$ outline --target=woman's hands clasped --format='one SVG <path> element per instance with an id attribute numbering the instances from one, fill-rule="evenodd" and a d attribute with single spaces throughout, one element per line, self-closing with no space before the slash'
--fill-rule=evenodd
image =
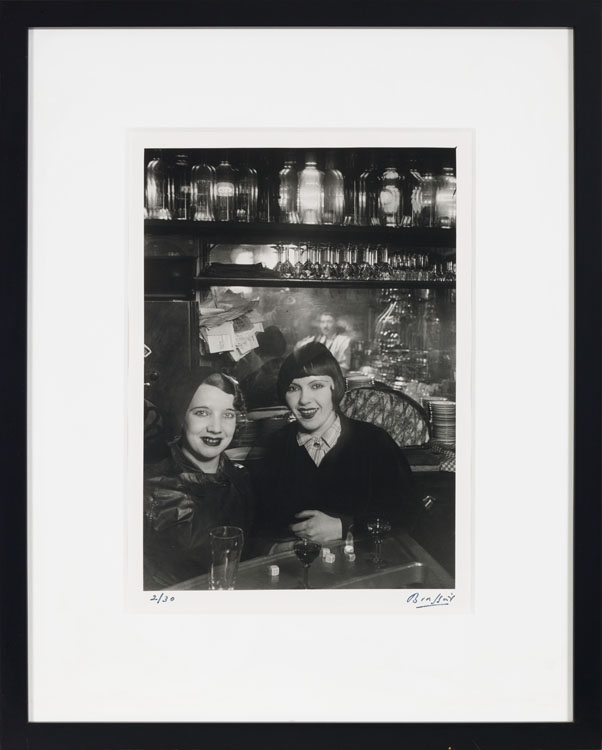
<path id="1" fill-rule="evenodd" d="M 305 538 L 323 545 L 325 542 L 337 540 L 342 538 L 342 522 L 340 518 L 329 516 L 321 511 L 313 510 L 306 510 L 298 513 L 294 516 L 300 520 L 289 527 L 292 532 L 297 536 L 301 538 Z"/>

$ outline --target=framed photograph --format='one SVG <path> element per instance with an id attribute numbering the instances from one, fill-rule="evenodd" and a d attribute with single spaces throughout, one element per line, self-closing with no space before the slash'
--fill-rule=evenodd
<path id="1" fill-rule="evenodd" d="M 427 748 L 594 748 L 600 746 L 600 131 L 600 6 L 590 2 L 474 2 L 287 8 L 278 4 L 9 2 L 2 4 L 2 146 L 6 164 L 0 204 L 7 238 L 3 292 L 7 359 L 3 406 L 8 432 L 2 512 L 2 741 L 9 748 L 192 748 L 211 742 L 297 747 L 394 742 Z"/>
<path id="2" fill-rule="evenodd" d="M 140 299 L 130 307 L 130 404 L 144 383 L 144 420 L 129 419 L 129 587 L 133 605 L 147 611 L 168 600 L 170 611 L 286 611 L 308 612 L 415 611 L 429 608 L 458 612 L 471 608 L 471 259 L 472 133 L 464 131 L 230 130 L 144 131 L 131 134 L 131 274 L 145 270 L 144 319 L 139 316 Z M 225 588 L 237 591 L 226 599 L 212 591 Z M 231 412 L 217 409 L 225 393 Z M 456 509 L 456 473 L 461 502 Z"/>

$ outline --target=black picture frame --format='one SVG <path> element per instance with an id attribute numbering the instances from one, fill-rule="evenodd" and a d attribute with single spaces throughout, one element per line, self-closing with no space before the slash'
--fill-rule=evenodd
<path id="1" fill-rule="evenodd" d="M 438 0 L 389 4 L 384 1 L 327 4 L 314 2 L 293 5 L 275 0 L 244 2 L 183 1 L 159 2 L 30 2 L 9 0 L 0 4 L 1 100 L 1 146 L 4 163 L 0 202 L 4 238 L 3 267 L 0 277 L 4 346 L 2 402 L 3 424 L 3 485 L 0 522 L 1 616 L 0 688 L 0 744 L 7 749 L 76 748 L 193 748 L 219 742 L 221 747 L 236 747 L 251 743 L 267 747 L 358 747 L 388 743 L 415 748 L 526 748 L 557 748 L 581 750 L 600 747 L 600 500 L 601 292 L 601 43 L 602 5 L 596 0 Z M 574 721 L 567 723 L 323 724 L 242 724 L 32 723 L 28 722 L 27 591 L 27 297 L 28 29 L 50 27 L 318 26 L 326 27 L 362 27 L 374 26 L 494 28 L 498 27 L 569 28 L 574 29 L 574 70 L 575 248 L 574 283 L 574 629 Z"/>

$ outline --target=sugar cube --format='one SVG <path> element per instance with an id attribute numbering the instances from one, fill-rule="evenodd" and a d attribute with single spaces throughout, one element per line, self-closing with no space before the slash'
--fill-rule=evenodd
<path id="1" fill-rule="evenodd" d="M 324 559 L 325 563 L 334 563 L 334 562 L 336 558 L 335 554 L 332 553 L 328 553 L 325 557 Z"/>
<path id="2" fill-rule="evenodd" d="M 268 569 L 270 577 L 275 577 L 279 575 L 279 566 L 275 565 L 270 565 Z"/>

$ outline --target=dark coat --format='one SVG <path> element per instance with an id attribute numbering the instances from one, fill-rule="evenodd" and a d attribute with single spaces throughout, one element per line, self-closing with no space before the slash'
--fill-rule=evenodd
<path id="1" fill-rule="evenodd" d="M 253 517 L 253 496 L 248 472 L 242 467 L 231 462 L 225 455 L 221 456 L 218 471 L 214 474 L 206 474 L 190 463 L 175 445 L 171 450 L 171 456 L 158 464 L 145 470 L 144 498 L 145 512 L 144 539 L 144 589 L 160 589 L 207 572 L 210 565 L 209 531 L 216 526 L 229 525 L 241 527 L 245 535 L 245 540 L 249 540 Z"/>
<path id="2" fill-rule="evenodd" d="M 341 416 L 341 436 L 317 467 L 305 448 L 298 445 L 296 438 L 297 428 L 295 423 L 289 424 L 273 435 L 267 445 L 265 458 L 257 469 L 258 497 L 256 536 L 267 542 L 291 537 L 289 525 L 298 521 L 294 516 L 301 510 L 318 510 L 342 520 L 344 537 L 352 524 L 356 533 L 360 531 L 363 523 L 369 516 L 382 515 L 396 527 L 407 527 L 410 521 L 412 502 L 412 477 L 410 468 L 400 448 L 384 430 L 374 425 Z"/>

